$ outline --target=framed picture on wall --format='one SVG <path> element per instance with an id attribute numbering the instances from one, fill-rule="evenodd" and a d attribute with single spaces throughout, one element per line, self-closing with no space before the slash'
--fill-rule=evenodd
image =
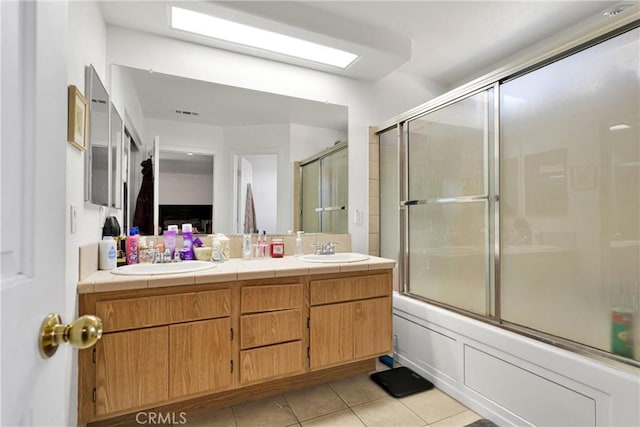
<path id="1" fill-rule="evenodd" d="M 68 86 L 68 142 L 81 151 L 87 151 L 88 110 L 88 105 L 87 101 L 80 91 L 73 85 Z"/>

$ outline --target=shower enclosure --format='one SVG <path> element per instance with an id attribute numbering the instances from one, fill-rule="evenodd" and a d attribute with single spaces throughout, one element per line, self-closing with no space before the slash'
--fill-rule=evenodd
<path id="1" fill-rule="evenodd" d="M 341 142 L 326 150 L 300 162 L 301 184 L 301 212 L 300 219 L 301 229 L 308 233 L 314 232 L 335 233 L 346 233 L 348 229 L 347 204 L 348 198 L 348 150 L 346 142 Z"/>
<path id="2" fill-rule="evenodd" d="M 381 241 L 382 255 L 399 259 L 401 287 L 406 294 L 566 348 L 594 353 L 638 366 L 640 349 L 640 32 L 637 22 L 536 62 L 448 94 L 380 127 Z"/>

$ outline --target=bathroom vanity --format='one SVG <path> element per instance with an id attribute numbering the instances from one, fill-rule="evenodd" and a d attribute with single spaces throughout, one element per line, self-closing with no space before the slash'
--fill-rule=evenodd
<path id="1" fill-rule="evenodd" d="M 92 273 L 78 284 L 79 314 L 95 314 L 103 320 L 104 334 L 96 347 L 79 351 L 79 424 L 102 420 L 115 424 L 124 422 L 142 410 L 197 412 L 230 405 L 299 387 L 326 382 L 352 374 L 375 370 L 375 356 L 391 352 L 391 314 L 392 272 L 395 261 L 373 257 L 365 261 L 349 263 L 307 263 L 290 256 L 278 259 L 245 261 L 232 259 L 211 269 L 179 274 L 144 276 L 118 276 L 104 270 Z"/>

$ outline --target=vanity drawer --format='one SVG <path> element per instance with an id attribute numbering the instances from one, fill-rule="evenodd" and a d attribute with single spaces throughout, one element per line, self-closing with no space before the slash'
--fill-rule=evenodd
<path id="1" fill-rule="evenodd" d="M 96 302 L 96 315 L 102 319 L 104 332 L 110 332 L 195 320 L 223 317 L 230 315 L 230 293 L 228 289 L 180 294 Z"/>
<path id="2" fill-rule="evenodd" d="M 310 281 L 310 305 L 316 305 L 370 298 L 390 295 L 392 291 L 392 285 L 390 276 L 386 274 L 380 274 L 376 275 L 371 275 L 355 277 L 317 280 Z"/>
<path id="3" fill-rule="evenodd" d="M 241 293 L 241 314 L 302 308 L 303 294 L 303 289 L 302 284 L 289 284 L 285 285 L 247 286 L 243 287 Z"/>
<path id="4" fill-rule="evenodd" d="M 304 328 L 301 309 L 290 310 L 241 316 L 241 349 L 256 347 L 280 343 L 288 341 L 301 340 Z"/>
<path id="5" fill-rule="evenodd" d="M 240 380 L 242 385 L 254 383 L 270 379 L 298 373 L 304 371 L 303 354 L 303 347 L 301 341 L 296 341 L 288 343 L 242 351 L 240 354 L 241 367 Z"/>

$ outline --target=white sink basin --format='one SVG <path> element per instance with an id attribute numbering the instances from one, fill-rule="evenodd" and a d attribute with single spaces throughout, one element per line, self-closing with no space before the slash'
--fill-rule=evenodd
<path id="1" fill-rule="evenodd" d="M 343 263 L 363 261 L 369 259 L 369 256 L 367 255 L 356 253 L 337 253 L 329 255 L 317 255 L 313 254 L 303 255 L 297 258 L 299 260 L 308 262 L 321 263 Z"/>
<path id="2" fill-rule="evenodd" d="M 110 271 L 114 274 L 119 275 L 154 275 L 167 274 L 188 273 L 215 267 L 215 264 L 207 261 L 201 261 L 196 260 L 192 261 L 185 261 L 177 263 L 161 263 L 155 264 L 149 263 L 135 264 L 119 267 Z"/>

